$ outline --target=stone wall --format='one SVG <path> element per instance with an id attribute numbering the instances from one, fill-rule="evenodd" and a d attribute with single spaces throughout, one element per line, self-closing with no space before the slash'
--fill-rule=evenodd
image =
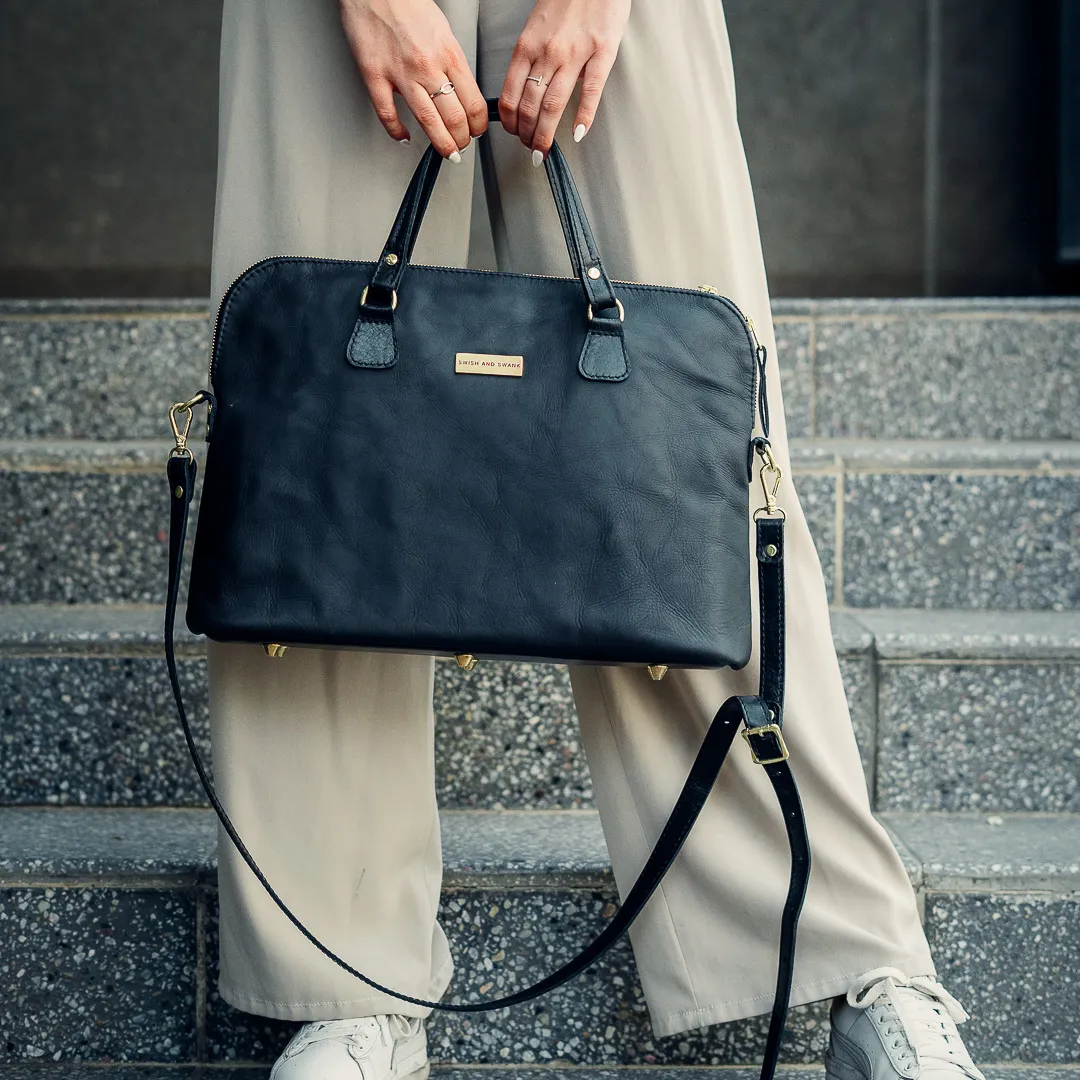
<path id="1" fill-rule="evenodd" d="M 780 296 L 1024 294 L 1050 290 L 1054 191 L 1053 29 L 1044 4 L 1009 0 L 726 0 L 739 84 L 741 119 L 755 183 L 773 290 Z M 0 295 L 200 295 L 206 291 L 215 173 L 216 69 L 221 0 L 0 0 L 0 190 Z"/>

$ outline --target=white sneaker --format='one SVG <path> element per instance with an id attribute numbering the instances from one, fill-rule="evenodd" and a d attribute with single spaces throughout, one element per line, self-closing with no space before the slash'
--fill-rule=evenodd
<path id="1" fill-rule="evenodd" d="M 393 1014 L 349 1019 L 326 1020 L 307 1023 L 297 1031 L 272 1067 L 269 1080 L 405 1080 L 427 1080 L 429 1069 L 424 1023 L 422 1019 Z"/>
<path id="2" fill-rule="evenodd" d="M 975 1066 L 956 1028 L 969 1017 L 961 1005 L 931 976 L 908 977 L 895 968 L 879 968 L 867 973 L 842 997 L 835 998 L 831 1011 L 832 1030 L 826 1058 L 826 1080 L 984 1080 L 983 1074 Z"/>

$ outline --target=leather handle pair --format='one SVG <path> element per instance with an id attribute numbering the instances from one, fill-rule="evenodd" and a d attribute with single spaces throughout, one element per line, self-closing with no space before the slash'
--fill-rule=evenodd
<path id="1" fill-rule="evenodd" d="M 583 339 L 578 362 L 579 373 L 588 380 L 619 383 L 630 375 L 622 323 L 625 314 L 601 260 L 596 242 L 567 162 L 556 142 L 544 160 L 571 263 L 583 289 Z M 398 343 L 394 320 L 398 296 L 443 159 L 431 145 L 425 152 L 415 170 L 370 281 L 361 298 L 360 311 L 346 350 L 347 360 L 355 367 L 378 370 L 391 368 L 398 362 Z M 487 99 L 489 118 L 498 118 L 497 99 Z"/>
<path id="2" fill-rule="evenodd" d="M 584 292 L 582 308 L 582 341 L 577 368 L 584 379 L 601 382 L 622 382 L 630 373 L 623 326 L 624 312 L 605 270 L 570 168 L 557 144 L 553 144 L 544 162 L 571 262 Z M 360 369 L 387 370 L 398 363 L 397 306 L 398 296 L 443 159 L 432 146 L 427 149 L 415 169 L 371 279 L 362 296 L 356 322 L 346 348 L 347 362 Z M 497 113 L 497 101 L 488 98 L 489 116 Z"/>
<path id="3" fill-rule="evenodd" d="M 545 159 L 545 167 L 559 214 L 567 249 L 575 273 L 581 280 L 587 304 L 591 306 L 595 318 L 617 318 L 616 298 L 609 278 L 603 266 L 595 240 L 569 167 L 556 142 Z M 409 263 L 443 159 L 433 145 L 425 151 L 415 170 L 371 281 L 365 307 L 392 309 L 394 292 L 400 287 Z M 499 121 L 497 98 L 487 100 L 489 120 Z"/>

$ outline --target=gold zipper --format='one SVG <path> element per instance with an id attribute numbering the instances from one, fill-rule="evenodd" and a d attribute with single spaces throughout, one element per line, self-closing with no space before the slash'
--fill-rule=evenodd
<path id="1" fill-rule="evenodd" d="M 744 314 L 738 306 L 728 298 L 724 297 L 719 290 L 710 285 L 698 285 L 699 290 L 725 299 L 738 313 L 746 325 L 748 329 L 752 339 L 756 354 L 760 348 L 760 344 L 757 337 L 755 327 L 752 319 Z"/>
<path id="2" fill-rule="evenodd" d="M 760 405 L 759 399 L 760 389 L 760 370 L 759 359 L 763 350 L 756 333 L 756 329 L 752 319 L 743 313 L 733 301 L 727 300 L 742 318 L 748 329 L 754 348 L 753 392 L 752 396 L 753 422 L 756 426 Z M 721 293 L 715 288 L 709 285 L 700 285 L 699 289 L 704 292 L 722 297 Z"/>
<path id="3" fill-rule="evenodd" d="M 756 355 L 760 348 L 760 344 L 757 337 L 755 327 L 752 319 L 744 314 L 737 304 L 722 295 L 718 289 L 710 285 L 699 285 L 698 290 L 720 297 L 728 302 L 740 316 L 746 325 L 752 339 Z"/>

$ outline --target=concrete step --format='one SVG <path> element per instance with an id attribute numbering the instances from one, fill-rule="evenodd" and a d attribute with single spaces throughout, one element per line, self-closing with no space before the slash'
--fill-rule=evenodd
<path id="1" fill-rule="evenodd" d="M 431 1070 L 432 1080 L 758 1080 L 758 1069 L 740 1066 L 531 1066 L 479 1067 L 436 1065 Z M 199 1065 L 175 1066 L 143 1065 L 91 1065 L 75 1062 L 21 1063 L 0 1065 L 0 1080 L 206 1080 L 206 1068 Z M 1080 1080 L 1080 1068 L 1069 1066 L 1011 1065 L 984 1066 L 985 1080 Z M 264 1064 L 237 1063 L 216 1066 L 212 1074 L 222 1080 L 249 1080 L 266 1075 L 267 1069 Z M 823 1066 L 781 1066 L 776 1073 L 777 1080 L 823 1080 L 825 1073 Z"/>
<path id="2" fill-rule="evenodd" d="M 890 440 L 821 438 L 792 440 L 794 482 L 807 515 L 831 600 L 839 606 L 1059 610 L 1080 609 L 1080 441 Z M 163 463 L 169 444 L 162 440 L 123 442 L 26 438 L 0 441 L 0 603 L 160 603 L 164 597 L 167 519 Z"/>
<path id="3" fill-rule="evenodd" d="M 528 1066 L 480 1067 L 437 1065 L 431 1069 L 432 1080 L 757 1080 L 759 1070 L 741 1066 Z M 0 1065 L 0 1080 L 206 1080 L 206 1067 L 199 1065 L 174 1066 L 113 1064 L 93 1065 L 62 1061 L 58 1063 L 21 1063 Z M 985 1065 L 982 1070 L 987 1080 L 1080 1080 L 1080 1068 L 1068 1066 L 1018 1065 Z M 236 1063 L 216 1066 L 212 1075 L 223 1080 L 250 1080 L 267 1075 L 267 1065 L 255 1063 Z M 824 1080 L 825 1068 L 814 1066 L 782 1066 L 776 1070 L 777 1080 Z"/>
<path id="4" fill-rule="evenodd" d="M 790 300 L 773 303 L 786 410 L 793 435 L 915 439 L 1076 439 L 1080 434 L 1076 410 L 1080 397 L 1075 361 L 1080 343 L 1080 302 L 1077 298 Z"/>
<path id="5" fill-rule="evenodd" d="M 834 639 L 871 792 L 879 810 L 1080 812 L 1080 612 L 983 612 L 880 609 L 832 612 Z M 133 806 L 201 805 L 201 792 L 182 741 L 161 655 L 160 610 L 143 606 L 0 606 L 0 735 L 6 766 L 0 773 L 0 804 L 66 804 Z M 485 663 L 469 674 L 441 662 L 436 666 L 436 761 L 441 805 L 449 808 L 570 809 L 591 806 L 592 793 L 566 668 L 552 665 Z M 180 666 L 196 727 L 207 748 L 204 643 L 183 634 Z M 1032 753 L 1047 731 L 1054 731 L 1054 753 Z M 800 704 L 788 694 L 789 722 L 798 722 Z"/>
<path id="6" fill-rule="evenodd" d="M 1080 439 L 1080 381 L 1076 378 L 1075 357 L 1080 348 L 1080 301 L 1075 298 L 775 301 L 773 306 L 790 435 L 954 439 Z M 185 300 L 74 301 L 0 301 L 0 365 L 6 374 L 6 392 L 0 404 L 0 438 L 81 438 L 117 440 L 157 438 L 168 405 L 204 385 L 212 323 L 207 305 Z"/>
<path id="7" fill-rule="evenodd" d="M 296 1027 L 232 1011 L 216 996 L 215 822 L 206 810 L 26 809 L 0 809 L 0 941 L 0 1028 L 6 1032 L 6 1061 L 268 1062 Z M 941 976 L 974 1015 L 964 1034 L 977 1059 L 988 1062 L 1080 1064 L 1080 1036 L 1070 1018 L 1080 1015 L 1080 985 L 1073 977 L 1080 947 L 1080 815 L 918 815 L 885 815 L 917 890 Z M 498 993 L 520 984 L 518 973 L 552 969 L 612 915 L 616 899 L 599 824 L 593 812 L 463 812 L 444 814 L 445 881 L 441 916 L 459 963 L 456 993 Z M 433 1059 L 463 1065 L 753 1065 L 762 1050 L 762 1018 L 657 1040 L 651 1034 L 629 948 L 624 941 L 582 978 L 536 1003 L 489 1017 L 438 1016 L 430 1027 Z M 784 1057 L 792 1064 L 818 1064 L 828 1035 L 825 1004 L 795 1009 Z"/>

